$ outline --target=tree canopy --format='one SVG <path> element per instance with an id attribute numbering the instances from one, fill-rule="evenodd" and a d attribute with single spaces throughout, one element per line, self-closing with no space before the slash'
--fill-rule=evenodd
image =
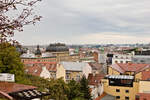
<path id="1" fill-rule="evenodd" d="M 0 46 L 0 72 L 3 73 L 8 73 L 15 74 L 16 80 L 17 82 L 24 74 L 24 70 L 23 65 L 20 58 L 20 54 L 17 52 L 15 47 L 9 43 L 5 42 L 6 43 L 1 43 Z"/>

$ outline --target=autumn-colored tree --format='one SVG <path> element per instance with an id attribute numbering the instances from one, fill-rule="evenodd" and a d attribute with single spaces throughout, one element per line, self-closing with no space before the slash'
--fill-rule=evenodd
<path id="1" fill-rule="evenodd" d="M 31 24 L 35 24 L 36 22 L 40 20 L 41 16 L 38 16 L 33 13 L 33 9 L 35 4 L 40 1 L 42 0 L 0 0 L 0 43 L 3 42 L 17 42 L 13 40 L 10 38 L 14 36 L 14 32 L 17 31 L 23 31 L 23 26 Z"/>

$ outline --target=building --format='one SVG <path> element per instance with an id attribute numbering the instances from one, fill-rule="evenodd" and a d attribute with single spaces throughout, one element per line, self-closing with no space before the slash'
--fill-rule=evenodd
<path id="1" fill-rule="evenodd" d="M 69 48 L 64 44 L 56 43 L 58 44 L 50 44 L 46 49 L 46 51 L 41 51 L 39 46 L 37 46 L 37 48 L 34 53 L 30 53 L 28 49 L 28 52 L 21 55 L 21 60 L 23 63 L 28 62 L 53 62 L 68 61 L 79 61 L 79 54 L 70 54 L 69 52 Z"/>
<path id="2" fill-rule="evenodd" d="M 136 100 L 149 100 L 150 98 L 150 81 L 140 81 L 139 86 L 139 92 L 136 96 Z"/>
<path id="3" fill-rule="evenodd" d="M 104 74 L 89 74 L 88 78 L 89 82 L 89 86 L 91 90 L 91 93 L 92 99 L 96 99 L 97 97 L 102 95 L 103 93 L 103 89 L 104 91 L 103 87 L 103 83 L 102 85 L 101 79 L 105 78 L 104 77 Z"/>
<path id="4" fill-rule="evenodd" d="M 114 54 L 112 60 L 112 64 L 119 63 L 128 63 L 132 61 L 132 55 L 122 54 Z"/>
<path id="5" fill-rule="evenodd" d="M 133 55 L 132 62 L 135 63 L 144 63 L 142 64 L 146 63 L 144 64 L 150 64 L 150 55 L 135 55 L 134 57 Z"/>
<path id="6" fill-rule="evenodd" d="M 145 89 L 143 88 L 145 87 L 140 87 L 145 85 L 147 84 L 142 81 L 148 81 L 150 78 L 149 73 L 150 75 L 150 65 L 148 64 L 135 64 L 129 63 L 125 64 L 119 63 L 121 64 L 116 63 L 118 64 L 114 64 L 109 67 L 108 68 L 108 76 L 107 74 L 103 80 L 102 78 L 102 81 L 104 85 L 104 92 L 110 95 L 115 96 L 117 100 L 135 100 L 137 94 L 142 90 L 141 88 Z"/>
<path id="7" fill-rule="evenodd" d="M 61 77 L 66 81 L 69 82 L 67 81 L 74 80 L 79 81 L 82 77 L 84 74 L 87 79 L 90 72 L 91 73 L 92 72 L 92 68 L 90 67 L 88 63 L 80 62 L 60 62 L 57 67 L 56 77 L 58 78 L 62 78 Z"/>
<path id="8" fill-rule="evenodd" d="M 37 87 L 33 86 L 26 85 L 14 83 L 2 82 L 0 82 L 0 97 L 5 98 L 8 100 L 41 100 L 41 98 L 47 95 L 48 95 L 48 94 L 41 92 L 37 90 Z"/>
<path id="9" fill-rule="evenodd" d="M 56 76 L 56 69 L 57 63 L 55 62 L 32 62 L 28 63 L 25 63 L 25 72 L 28 74 L 41 77 L 47 79 L 54 78 L 55 80 Z"/>
<path id="10" fill-rule="evenodd" d="M 92 69 L 92 73 L 99 74 L 107 74 L 107 67 L 102 64 L 100 64 L 95 62 L 92 62 L 88 64 L 90 65 Z"/>

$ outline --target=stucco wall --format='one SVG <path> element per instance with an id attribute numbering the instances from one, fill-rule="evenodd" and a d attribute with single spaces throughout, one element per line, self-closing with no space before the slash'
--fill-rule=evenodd
<path id="1" fill-rule="evenodd" d="M 135 82 L 134 81 L 133 87 L 128 87 L 114 86 L 109 86 L 109 81 L 107 79 L 103 79 L 102 81 L 104 84 L 104 92 L 113 96 L 120 96 L 120 100 L 125 100 L 126 95 L 128 98 L 129 96 L 129 100 L 135 100 L 135 97 L 138 92 L 138 88 L 139 84 Z M 119 89 L 120 91 L 121 92 L 116 92 L 116 89 Z M 126 90 L 129 90 L 129 93 L 126 93 Z"/>

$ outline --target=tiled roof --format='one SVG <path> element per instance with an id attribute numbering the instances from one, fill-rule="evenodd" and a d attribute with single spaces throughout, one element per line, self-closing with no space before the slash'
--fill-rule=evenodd
<path id="1" fill-rule="evenodd" d="M 150 67 L 150 65 L 148 64 L 138 64 L 128 63 L 126 64 L 119 63 L 111 65 L 111 67 L 121 73 L 128 72 L 129 71 L 138 73 L 139 72 L 145 70 L 145 69 Z"/>
<path id="2" fill-rule="evenodd" d="M 58 62 L 36 62 L 32 61 L 34 62 L 24 62 L 24 64 L 56 64 Z"/>
<path id="3" fill-rule="evenodd" d="M 88 79 L 89 81 L 89 85 L 98 85 L 101 81 L 101 79 L 103 79 L 105 75 L 103 74 L 98 74 L 92 75 L 94 74 L 89 74 Z"/>
<path id="4" fill-rule="evenodd" d="M 46 67 L 47 70 L 50 71 L 56 72 L 56 68 L 57 64 L 43 64 L 45 65 L 37 64 L 33 64 L 33 66 L 26 66 L 25 68 L 25 72 L 32 75 L 39 76 L 40 76 L 40 75 L 42 71 L 42 67 Z"/>
<path id="5" fill-rule="evenodd" d="M 142 80 L 150 80 L 150 71 L 143 71 L 142 74 Z"/>
<path id="6" fill-rule="evenodd" d="M 100 70 L 102 68 L 102 64 L 96 63 L 89 63 L 90 67 L 91 65 L 92 70 Z"/>
<path id="7" fill-rule="evenodd" d="M 150 93 L 139 93 L 136 95 L 140 97 L 140 100 L 141 100 L 142 97 L 144 99 L 142 100 L 146 99 L 149 100 L 150 96 Z"/>
<path id="8" fill-rule="evenodd" d="M 11 93 L 20 91 L 25 90 L 31 89 L 35 89 L 38 87 L 31 86 L 20 84 L 12 83 L 4 82 L 0 82 L 0 91 L 4 92 L 5 93 Z"/>

